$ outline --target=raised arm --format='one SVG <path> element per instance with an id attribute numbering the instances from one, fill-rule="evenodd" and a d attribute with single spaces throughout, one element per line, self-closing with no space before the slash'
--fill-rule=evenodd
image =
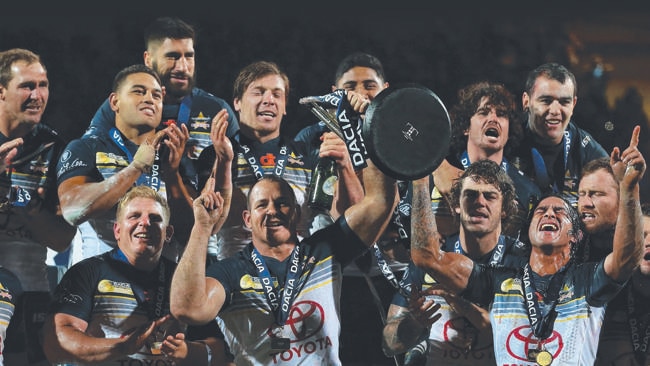
<path id="1" fill-rule="evenodd" d="M 431 208 L 429 189 L 429 176 L 413 181 L 413 192 L 411 218 L 411 258 L 414 264 L 428 273 L 446 288 L 454 293 L 458 293 L 466 287 L 473 268 L 473 260 L 461 254 L 446 252 L 441 249 L 441 244 L 444 239 L 438 231 L 434 215 Z"/>
<path id="2" fill-rule="evenodd" d="M 149 172 L 154 162 L 156 146 L 164 134 L 158 133 L 154 141 L 143 143 L 138 149 L 131 163 L 126 167 L 108 179 L 97 182 L 86 176 L 78 176 L 66 179 L 59 184 L 58 192 L 63 216 L 67 222 L 73 225 L 78 225 L 86 221 L 90 218 L 97 217 L 111 210 L 118 201 L 143 173 Z"/>
<path id="3" fill-rule="evenodd" d="M 234 152 L 232 144 L 230 140 L 227 136 L 227 132 L 229 124 L 227 110 L 223 109 L 214 117 L 210 135 L 216 156 L 212 171 L 211 176 L 215 178 L 215 189 L 220 193 L 223 200 L 223 208 L 221 218 L 215 225 L 213 230 L 213 234 L 219 230 L 228 217 L 230 208 L 233 188 L 232 181 L 232 162 L 234 158 Z"/>
<path id="4" fill-rule="evenodd" d="M 194 217 L 194 224 L 188 243 L 178 264 L 171 283 L 170 308 L 172 314 L 180 320 L 189 324 L 203 324 L 215 318 L 225 301 L 226 295 L 225 290 L 218 280 L 207 277 L 205 272 L 208 240 L 212 233 L 219 230 L 228 214 L 232 191 L 231 168 L 232 160 L 234 156 L 231 143 L 225 135 L 228 122 L 224 119 L 216 123 L 216 131 L 213 141 L 217 155 L 213 171 L 201 194 L 193 203 Z"/>
<path id="5" fill-rule="evenodd" d="M 614 235 L 613 250 L 605 259 L 604 268 L 606 273 L 613 279 L 617 281 L 624 281 L 629 278 L 643 256 L 643 229 L 640 202 L 639 182 L 643 176 L 646 166 L 644 158 L 638 149 L 640 126 L 636 126 L 633 131 L 629 147 L 622 152 L 615 146 L 610 156 L 610 163 L 619 182 L 619 206 L 618 217 Z"/>
<path id="6" fill-rule="evenodd" d="M 379 237 L 385 228 L 396 204 L 398 196 L 397 191 L 396 180 L 385 175 L 368 159 L 368 166 L 363 169 L 363 179 L 365 186 L 365 195 L 362 200 L 345 211 L 345 217 L 349 226 L 359 237 L 368 246 L 372 245 Z"/>
<path id="7" fill-rule="evenodd" d="M 319 157 L 329 157 L 335 160 L 338 172 L 338 180 L 334 198 L 330 212 L 331 216 L 335 220 L 348 208 L 354 204 L 359 202 L 363 199 L 364 193 L 362 184 L 353 167 L 347 147 L 344 141 L 334 133 L 330 132 L 326 132 L 321 136 L 322 142 L 319 153 Z"/>
<path id="8" fill-rule="evenodd" d="M 434 182 L 440 193 L 446 198 L 448 198 L 450 194 L 452 185 L 455 180 L 459 178 L 463 171 L 460 169 L 451 165 L 445 158 L 434 172 L 433 171 Z"/>
<path id="9" fill-rule="evenodd" d="M 186 143 L 189 138 L 189 132 L 186 125 L 181 124 L 180 127 L 175 124 L 171 124 L 159 132 L 165 135 L 161 142 L 161 147 L 163 144 L 167 147 L 166 152 L 161 159 L 162 167 L 161 171 L 163 179 L 165 183 L 166 195 L 172 214 L 170 222 L 175 228 L 174 235 L 180 243 L 185 243 L 189 237 L 189 232 L 193 223 L 192 204 L 194 198 L 185 184 L 179 170 L 181 160 L 185 152 L 185 147 Z M 197 195 L 192 188 L 193 195 Z"/>

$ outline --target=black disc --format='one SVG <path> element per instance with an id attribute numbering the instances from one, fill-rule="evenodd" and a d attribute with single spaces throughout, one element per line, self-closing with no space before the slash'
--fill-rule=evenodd
<path id="1" fill-rule="evenodd" d="M 415 180 L 421 178 L 434 171 L 447 155 L 451 136 L 451 129 L 449 116 L 446 108 L 438 96 L 427 88 L 416 84 L 409 84 L 396 87 L 389 87 L 378 94 L 368 107 L 362 129 L 362 134 L 369 157 L 373 162 L 384 174 L 400 180 Z"/>

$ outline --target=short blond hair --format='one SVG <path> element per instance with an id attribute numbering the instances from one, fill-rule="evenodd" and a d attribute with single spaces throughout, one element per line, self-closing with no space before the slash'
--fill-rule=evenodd
<path id="1" fill-rule="evenodd" d="M 153 188 L 142 185 L 140 186 L 135 186 L 129 189 L 124 196 L 121 197 L 117 204 L 116 218 L 120 218 L 125 208 L 133 199 L 140 198 L 146 198 L 151 199 L 160 204 L 163 209 L 163 221 L 165 225 L 169 224 L 170 218 L 170 209 L 167 200 L 155 190 Z"/>

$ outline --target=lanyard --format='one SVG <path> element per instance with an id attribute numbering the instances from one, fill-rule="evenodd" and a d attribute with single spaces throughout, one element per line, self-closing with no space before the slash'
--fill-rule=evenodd
<path id="1" fill-rule="evenodd" d="M 378 246 L 375 242 L 372 247 L 373 252 L 376 258 L 379 268 L 383 275 L 394 288 L 404 297 L 409 298 L 411 291 L 411 284 L 403 281 L 407 276 L 404 274 L 401 280 L 397 281 L 397 278 L 385 259 Z"/>
<path id="2" fill-rule="evenodd" d="M 630 326 L 630 331 L 634 354 L 640 364 L 646 364 L 644 363 L 646 353 L 650 340 L 650 321 L 646 325 L 642 337 L 640 333 L 640 324 L 639 320 L 635 315 L 635 301 L 633 293 L 633 287 L 630 283 L 628 286 L 627 300 L 628 310 L 628 322 Z"/>
<path id="3" fill-rule="evenodd" d="M 501 264 L 504 258 L 504 254 L 506 245 L 504 236 L 500 235 L 497 243 L 495 247 L 492 252 L 491 258 L 489 262 L 490 265 L 497 265 Z M 463 249 L 460 243 L 459 237 L 454 244 L 454 252 L 460 254 L 464 254 L 462 255 L 468 256 Z"/>
<path id="4" fill-rule="evenodd" d="M 558 300 L 560 287 L 562 285 L 565 273 L 565 269 L 563 269 L 552 278 L 548 288 L 547 295 L 552 296 L 553 300 L 549 312 L 544 316 L 542 316 L 536 291 L 531 274 L 531 269 L 529 263 L 525 264 L 522 279 L 524 286 L 525 303 L 527 308 L 528 317 L 531 327 L 536 338 L 541 341 L 547 338 L 552 334 L 553 324 L 557 315 L 555 308 Z"/>
<path id="5" fill-rule="evenodd" d="M 263 170 L 259 163 L 257 159 L 254 155 L 252 149 L 245 144 L 241 144 L 239 149 L 241 154 L 243 154 L 245 159 L 252 168 L 256 178 L 259 180 L 263 178 L 264 174 Z M 280 148 L 280 154 L 276 161 L 275 166 L 273 170 L 273 174 L 278 177 L 282 177 L 286 164 L 288 157 L 288 149 L 286 145 L 282 145 Z"/>
<path id="6" fill-rule="evenodd" d="M 279 286 L 274 283 L 268 268 L 262 255 L 253 247 L 251 254 L 251 260 L 259 272 L 261 284 L 266 296 L 268 302 L 276 318 L 277 325 L 282 326 L 286 323 L 291 306 L 297 295 L 300 287 L 299 280 L 304 270 L 300 265 L 300 246 L 296 245 L 291 253 L 289 267 L 286 277 L 283 290 L 279 291 Z"/>
<path id="7" fill-rule="evenodd" d="M 464 169 L 467 169 L 471 164 L 467 151 L 464 151 L 461 155 L 461 164 L 463 165 Z M 508 163 L 505 157 L 503 157 L 500 165 L 504 172 L 508 172 Z"/>
<path id="8" fill-rule="evenodd" d="M 535 175 L 540 187 L 548 187 L 553 183 L 553 191 L 557 193 L 559 191 L 557 186 L 557 182 L 552 182 L 551 181 L 541 153 L 535 148 L 531 148 L 533 164 L 535 171 Z M 571 133 L 568 129 L 564 131 L 564 136 L 563 140 L 564 146 L 564 169 L 566 172 L 568 163 L 568 158 L 571 147 Z"/>
<path id="9" fill-rule="evenodd" d="M 154 161 L 153 165 L 151 170 L 152 174 L 151 176 L 145 173 L 141 174 L 137 181 L 136 180 L 136 185 L 147 185 L 157 191 L 160 189 L 160 185 L 161 181 L 159 177 L 158 178 L 160 163 L 160 158 L 158 150 L 156 150 Z M 112 140 L 127 156 L 129 162 L 133 162 L 133 155 L 128 149 L 125 144 L 121 134 L 117 128 L 113 127 L 110 131 L 110 136 Z"/>
<path id="10" fill-rule="evenodd" d="M 186 96 L 181 100 L 181 103 L 179 107 L 178 118 L 178 122 L 179 122 L 186 125 L 188 123 L 190 115 L 192 102 L 191 94 Z"/>
<path id="11" fill-rule="evenodd" d="M 164 303 L 167 285 L 166 280 L 166 270 L 164 261 L 160 259 L 158 266 L 158 273 L 157 280 L 156 295 L 153 302 L 146 295 L 145 291 L 134 283 L 131 284 L 135 297 L 139 304 L 146 305 L 148 313 L 150 319 L 157 319 L 163 316 L 166 312 L 163 306 Z M 126 263 L 127 265 L 131 266 L 123 252 L 119 248 L 112 253 L 112 258 L 118 261 Z"/>

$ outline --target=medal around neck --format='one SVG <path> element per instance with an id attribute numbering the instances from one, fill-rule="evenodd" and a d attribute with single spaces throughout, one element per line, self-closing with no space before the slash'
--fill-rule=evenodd
<path id="1" fill-rule="evenodd" d="M 271 340 L 271 349 L 272 353 L 274 353 L 286 351 L 290 349 L 290 340 L 289 338 L 279 337 L 272 337 Z"/>
<path id="2" fill-rule="evenodd" d="M 541 352 L 540 350 L 536 356 L 535 360 L 539 366 L 548 366 L 552 364 L 553 358 L 552 354 L 550 352 L 546 350 L 542 350 Z"/>

